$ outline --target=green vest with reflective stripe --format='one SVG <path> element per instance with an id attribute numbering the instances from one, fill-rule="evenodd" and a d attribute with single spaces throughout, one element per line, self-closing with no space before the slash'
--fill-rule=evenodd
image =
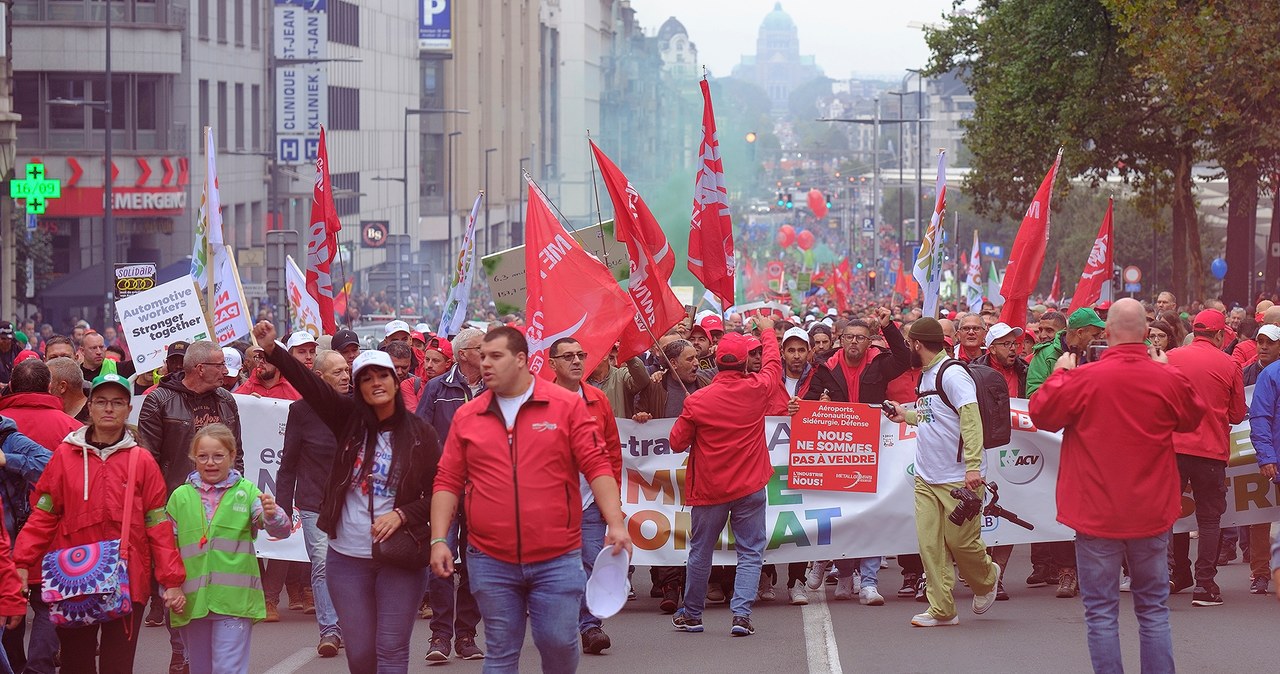
<path id="1" fill-rule="evenodd" d="M 261 492 L 249 481 L 244 478 L 224 492 L 211 521 L 207 521 L 199 493 L 190 483 L 182 484 L 170 497 L 167 508 L 169 515 L 176 523 L 178 547 L 186 568 L 186 579 L 182 588 L 186 597 L 186 606 L 182 614 L 170 612 L 173 627 L 180 627 L 195 619 L 203 618 L 210 613 L 261 620 L 265 618 L 265 606 L 258 565 L 254 550 L 251 520 L 253 505 Z"/>

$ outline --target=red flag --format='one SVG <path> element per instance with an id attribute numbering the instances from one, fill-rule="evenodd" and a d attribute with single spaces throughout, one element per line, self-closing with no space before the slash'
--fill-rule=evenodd
<path id="1" fill-rule="evenodd" d="M 1043 266 L 1050 224 L 1050 207 L 1052 187 L 1062 156 L 1061 147 L 1052 165 L 1028 208 L 1014 241 L 1000 293 L 1005 299 L 1000 320 L 1012 327 L 1025 327 L 1028 299 L 1038 282 Z"/>
<path id="2" fill-rule="evenodd" d="M 527 293 L 526 308 L 529 369 L 536 376 L 553 380 L 554 372 L 546 365 L 548 348 L 561 337 L 574 337 L 589 355 L 584 365 L 584 372 L 591 372 L 600 361 L 608 356 L 615 341 L 628 324 L 634 324 L 635 307 L 609 271 L 600 261 L 585 251 L 577 241 L 566 232 L 550 211 L 540 192 L 530 180 L 526 218 L 526 248 L 525 252 Z"/>
<path id="3" fill-rule="evenodd" d="M 324 128 L 321 126 L 316 166 L 317 174 L 314 188 L 310 227 L 307 242 L 306 288 L 309 293 L 318 302 L 323 333 L 333 335 L 337 329 L 334 316 L 334 295 L 330 267 L 337 250 L 337 235 L 342 227 L 333 202 Z"/>
<path id="4" fill-rule="evenodd" d="M 1056 263 L 1055 266 L 1055 270 L 1048 298 L 1048 303 L 1057 304 L 1061 298 L 1060 264 Z"/>
<path id="5" fill-rule="evenodd" d="M 708 82 L 704 78 L 700 84 L 704 100 L 703 137 L 699 147 L 698 166 L 688 248 L 688 266 L 693 275 L 727 307 L 734 304 L 734 248 L 727 193 Z"/>
<path id="6" fill-rule="evenodd" d="M 1113 298 L 1110 280 L 1114 266 L 1112 240 L 1113 200 L 1109 200 L 1108 207 L 1098 234 L 1072 298 L 1068 315 L 1080 307 L 1089 307 L 1101 301 L 1109 301 Z"/>
<path id="7" fill-rule="evenodd" d="M 757 272 L 751 262 L 750 258 L 744 258 L 744 272 L 747 285 L 745 300 L 758 300 L 766 296 L 769 290 L 768 279 L 761 273 Z"/>
<path id="8" fill-rule="evenodd" d="M 849 262 L 847 256 L 835 269 L 833 275 L 835 279 L 832 293 L 838 309 L 842 313 L 850 310 L 849 297 L 851 286 L 851 275 Z"/>
<path id="9" fill-rule="evenodd" d="M 674 264 L 666 238 L 656 220 L 629 180 L 594 143 L 589 141 L 613 205 L 616 239 L 626 245 L 630 261 L 629 293 L 636 309 L 635 319 L 621 334 L 619 350 L 619 363 L 646 351 L 660 335 L 685 318 L 685 309 L 670 287 L 669 280 Z M 665 274 L 657 263 L 657 253 L 663 253 L 668 264 Z"/>

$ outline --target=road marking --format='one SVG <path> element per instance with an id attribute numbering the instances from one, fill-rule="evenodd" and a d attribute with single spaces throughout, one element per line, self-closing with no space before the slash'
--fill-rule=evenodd
<path id="1" fill-rule="evenodd" d="M 843 674 L 835 638 L 831 615 L 826 599 L 826 588 L 821 588 L 817 593 L 810 593 L 810 603 L 802 607 L 808 666 L 809 672 L 813 674 Z"/>
<path id="2" fill-rule="evenodd" d="M 314 648 L 303 648 L 277 664 L 262 674 L 293 674 L 301 669 L 317 657 Z"/>

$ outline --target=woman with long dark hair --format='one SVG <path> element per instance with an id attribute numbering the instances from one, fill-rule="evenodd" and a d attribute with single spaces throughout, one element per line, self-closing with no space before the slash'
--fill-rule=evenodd
<path id="1" fill-rule="evenodd" d="M 353 396 L 342 395 L 276 345 L 274 326 L 263 320 L 252 331 L 270 363 L 274 364 L 331 429 L 339 442 L 317 526 L 330 536 L 325 572 L 346 647 L 349 672 L 353 674 L 402 674 L 408 671 L 411 635 L 420 601 L 426 589 L 428 558 L 424 553 L 419 560 L 394 553 L 418 543 L 426 550 L 431 491 L 440 454 L 439 442 L 435 430 L 406 409 L 392 361 L 384 351 L 363 351 L 352 364 Z M 406 539 L 402 528 L 413 538 Z"/>

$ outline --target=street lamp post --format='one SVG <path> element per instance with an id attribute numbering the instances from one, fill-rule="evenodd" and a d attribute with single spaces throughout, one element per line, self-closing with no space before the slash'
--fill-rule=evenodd
<path id="1" fill-rule="evenodd" d="M 486 255 L 491 253 L 490 210 L 489 168 L 490 157 L 491 153 L 496 152 L 499 148 L 489 148 L 484 150 L 485 166 L 484 174 L 485 208 L 485 251 Z"/>
<path id="2" fill-rule="evenodd" d="M 453 154 L 454 139 L 463 133 L 459 131 L 453 131 L 448 134 L 447 169 L 447 188 L 446 192 L 447 212 L 447 228 L 446 261 L 445 268 L 448 273 L 452 273 L 453 265 L 455 264 L 452 249 L 453 223 L 455 215 L 455 209 L 453 197 L 453 179 L 454 175 Z"/>
<path id="3" fill-rule="evenodd" d="M 905 227 L 903 175 L 904 167 L 904 128 L 904 124 L 898 122 L 899 140 L 897 151 L 899 162 L 899 170 L 897 183 L 898 187 L 898 248 L 900 257 L 905 246 Z M 902 120 L 904 115 L 903 108 L 903 99 L 907 92 L 886 92 L 890 95 L 898 97 L 899 107 L 898 119 Z M 918 205 L 919 199 L 918 195 L 916 199 Z"/>

